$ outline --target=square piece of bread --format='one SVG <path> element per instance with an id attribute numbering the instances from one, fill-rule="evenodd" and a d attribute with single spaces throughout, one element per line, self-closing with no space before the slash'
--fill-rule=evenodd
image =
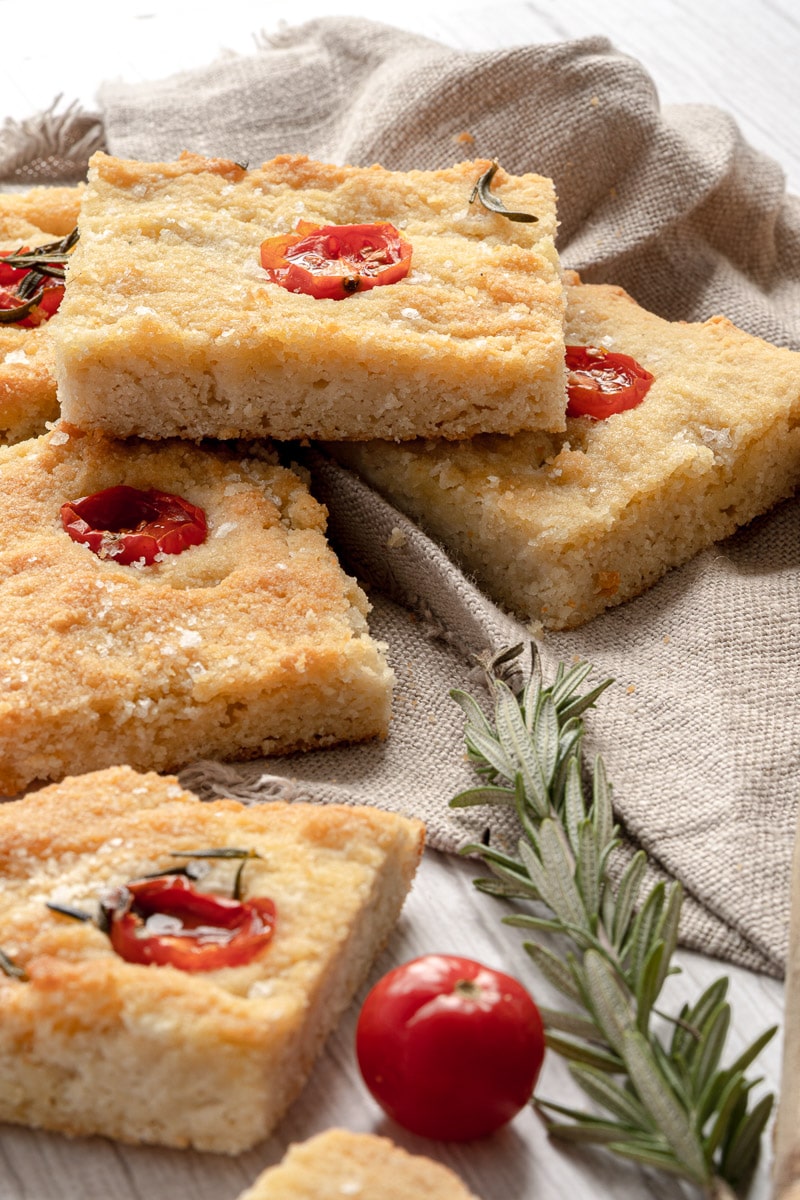
<path id="1" fill-rule="evenodd" d="M 13 443 L 45 432 L 47 422 L 55 421 L 58 415 L 52 338 L 53 320 L 58 321 L 60 315 L 56 315 L 33 329 L 13 324 L 0 324 L 0 443 Z M 0 251 L 16 252 L 24 247 L 33 248 L 59 240 L 75 228 L 83 191 L 81 187 L 38 187 L 25 194 L 0 194 Z"/>
<path id="2" fill-rule="evenodd" d="M 477 1200 L 457 1176 L 441 1164 L 421 1155 L 411 1155 L 386 1138 L 331 1128 L 303 1143 L 292 1145 L 281 1163 L 265 1171 L 238 1200 L 341 1200 L 345 1197 L 355 1197 L 359 1200 Z"/>
<path id="3" fill-rule="evenodd" d="M 4 881 L 0 897 L 0 944 L 8 973 L 0 973 L 0 1120 L 81 1135 L 99 1134 L 119 1139 L 236 1154 L 267 1136 L 308 1078 L 317 1051 L 362 982 L 397 918 L 422 851 L 422 823 L 370 808 L 274 803 L 245 806 L 233 800 L 202 802 L 169 779 L 122 767 L 67 780 L 0 807 L 0 862 Z M 209 869 L 191 886 L 230 898 L 240 859 L 193 859 L 180 852 L 227 849 L 253 852 L 241 874 L 241 899 L 271 898 L 276 910 L 273 938 L 246 964 L 199 971 L 129 962 L 119 956 L 95 920 L 78 920 L 47 908 L 48 902 L 95 915 L 107 889 L 198 862 Z"/>
<path id="4" fill-rule="evenodd" d="M 240 759 L 386 735 L 388 725 L 392 674 L 367 628 L 368 601 L 354 580 L 345 575 L 324 538 L 326 513 L 295 474 L 277 465 L 269 450 L 248 457 L 187 442 L 119 442 L 61 425 L 44 437 L 0 449 L 0 791 L 16 792 L 30 783 L 122 763 L 145 769 L 176 769 L 197 758 Z M 176 494 L 206 511 L 207 540 L 149 565 L 122 565 L 72 540 L 61 526 L 61 504 L 118 485 Z"/>
<path id="5" fill-rule="evenodd" d="M 419 521 L 493 597 L 522 616 L 555 630 L 578 626 L 607 608 L 639 595 L 665 573 L 791 494 L 800 481 L 800 355 L 751 337 L 720 316 L 699 324 L 670 323 L 644 310 L 618 287 L 574 284 L 568 288 L 567 344 L 604 347 L 631 356 L 655 378 L 642 404 L 603 420 L 569 418 L 564 435 L 525 433 L 512 438 L 482 437 L 455 446 L 437 440 L 398 446 L 387 443 L 330 447 L 338 459 L 352 466 L 403 511 Z"/>
<path id="6" fill-rule="evenodd" d="M 434 436 L 461 438 L 480 432 L 564 427 L 563 290 L 555 247 L 555 199 L 551 181 L 531 175 L 514 178 L 498 170 L 491 189 L 508 207 L 536 214 L 536 223 L 514 223 L 468 199 L 487 162 L 465 163 L 447 170 L 401 172 L 333 166 L 284 155 L 250 172 L 232 163 L 187 154 L 175 163 L 126 162 L 101 153 L 93 157 L 80 219 L 81 239 L 70 265 L 57 348 L 57 373 L 63 418 L 85 429 L 98 429 L 116 436 L 247 437 L 359 439 Z M 294 293 L 269 280 L 260 260 L 260 244 L 269 237 L 292 233 L 299 219 L 318 226 L 392 222 L 413 248 L 408 277 L 336 300 Z"/>

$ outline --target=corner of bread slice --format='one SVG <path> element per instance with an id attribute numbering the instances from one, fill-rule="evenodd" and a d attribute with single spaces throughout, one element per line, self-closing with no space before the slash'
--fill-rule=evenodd
<path id="1" fill-rule="evenodd" d="M 0 809 L 0 859 L 6 866 L 6 883 L 0 901 L 4 971 L 0 977 L 0 1120 L 78 1135 L 98 1134 L 133 1143 L 150 1143 L 235 1154 L 266 1137 L 304 1085 L 320 1047 L 363 980 L 396 921 L 422 852 L 424 829 L 420 822 L 370 808 L 273 803 L 245 806 L 233 800 L 201 802 L 171 778 L 116 768 L 65 780 Z M 248 962 L 192 972 L 169 965 L 141 965 L 119 957 L 97 917 L 101 895 L 144 876 L 168 874 L 195 861 L 190 854 L 206 850 L 223 852 L 202 862 L 207 869 L 192 887 L 231 898 L 242 857 L 223 856 L 225 850 L 248 854 L 240 880 L 242 901 L 268 897 L 276 909 L 273 939 Z M 47 905 L 81 911 L 90 918 L 81 921 Z"/>
<path id="2" fill-rule="evenodd" d="M 387 1138 L 339 1129 L 330 1129 L 304 1142 L 292 1145 L 281 1162 L 265 1171 L 238 1200 L 318 1200 L 323 1196 L 356 1196 L 360 1200 L 453 1200 L 477 1200 L 453 1171 L 423 1155 L 409 1154 Z"/>

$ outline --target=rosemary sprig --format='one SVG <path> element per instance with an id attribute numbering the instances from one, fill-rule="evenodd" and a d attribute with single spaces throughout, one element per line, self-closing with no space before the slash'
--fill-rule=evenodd
<path id="1" fill-rule="evenodd" d="M 692 1004 L 686 1002 L 676 1016 L 668 1016 L 655 1007 L 667 976 L 680 971 L 670 962 L 677 943 L 682 894 L 680 883 L 657 884 L 644 894 L 645 852 L 635 853 L 615 885 L 607 868 L 619 842 L 602 758 L 594 761 L 590 797 L 584 795 L 582 754 L 583 714 L 612 681 L 606 680 L 582 694 L 580 690 L 592 668 L 587 663 L 559 667 L 553 684 L 544 687 L 533 650 L 527 679 L 519 666 L 523 646 L 516 646 L 491 660 L 486 671 L 495 706 L 492 723 L 474 698 L 459 690 L 450 693 L 466 714 L 466 751 L 482 782 L 452 799 L 452 807 L 499 803 L 516 809 L 522 830 L 516 857 L 480 843 L 463 848 L 482 857 L 493 877 L 474 881 L 479 890 L 497 896 L 535 902 L 549 910 L 546 915 L 528 911 L 504 918 L 506 923 L 563 937 L 572 946 L 562 957 L 535 941 L 524 948 L 550 983 L 572 1003 L 566 1011 L 542 1009 L 548 1046 L 568 1060 L 571 1075 L 590 1099 L 606 1112 L 602 1116 L 541 1100 L 534 1101 L 552 1136 L 604 1145 L 623 1157 L 685 1177 L 719 1198 L 745 1179 L 753 1169 L 774 1098 L 769 1094 L 750 1107 L 750 1092 L 759 1080 L 747 1080 L 746 1071 L 777 1030 L 769 1028 L 730 1065 L 721 1065 L 731 1014 L 725 977 L 716 981 Z M 671 1038 L 662 1037 L 652 1026 L 653 1015 L 672 1028 Z"/>
<path id="2" fill-rule="evenodd" d="M 499 167 L 499 163 L 496 158 L 487 170 L 477 181 L 472 190 L 469 199 L 470 206 L 477 198 L 486 210 L 502 215 L 512 222 L 530 223 L 538 221 L 538 216 L 522 211 L 508 210 L 502 200 L 490 190 L 492 181 Z"/>

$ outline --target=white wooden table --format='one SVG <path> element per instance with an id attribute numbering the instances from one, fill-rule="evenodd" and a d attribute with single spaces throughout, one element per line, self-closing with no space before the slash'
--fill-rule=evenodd
<path id="1" fill-rule="evenodd" d="M 0 26 L 5 53 L 0 80 L 0 115 L 21 119 L 48 105 L 58 91 L 92 109 L 96 86 L 105 78 L 150 79 L 207 62 L 223 48 L 249 53 L 256 31 L 343 11 L 399 25 L 469 50 L 603 33 L 649 68 L 664 103 L 713 102 L 733 113 L 751 143 L 781 161 L 794 192 L 800 192 L 800 93 L 795 76 L 800 49 L 800 15 L 791 0 L 654 0 L 571 0 L 465 8 L 454 3 L 393 5 L 355 0 L 336 8 L 311 0 L 267 4 L 230 0 L 220 7 L 202 8 L 159 0 L 115 0 L 114 5 L 40 0 L 34 14 L 17 0 L 0 0 Z M 355 1003 L 327 1045 L 307 1089 L 270 1140 L 236 1159 L 164 1150 L 127 1148 L 99 1139 L 73 1141 L 23 1129 L 0 1127 L 0 1200 L 159 1200 L 191 1196 L 195 1200 L 233 1200 L 264 1166 L 279 1160 L 288 1144 L 335 1124 L 390 1134 L 410 1150 L 431 1154 L 452 1166 L 483 1200 L 585 1200 L 597 1196 L 671 1198 L 697 1194 L 668 1177 L 645 1173 L 592 1151 L 578 1151 L 550 1143 L 533 1111 L 523 1112 L 506 1130 L 484 1141 L 456 1147 L 427 1143 L 389 1125 L 361 1086 L 351 1046 L 358 1007 Z M 463 953 L 518 975 L 544 1004 L 558 1002 L 528 964 L 518 931 L 501 925 L 502 906 L 472 891 L 474 865 L 428 852 L 395 937 L 372 973 L 372 981 L 394 964 L 429 951 Z M 780 983 L 730 968 L 734 1014 L 732 1053 L 768 1024 L 780 1022 L 784 1000 Z M 684 973 L 669 983 L 674 996 L 694 997 L 725 968 L 695 955 L 679 954 Z M 564 1065 L 552 1057 L 545 1066 L 539 1092 L 564 1103 L 577 1098 Z M 781 1046 L 777 1038 L 758 1062 L 767 1087 L 778 1087 Z M 749 1195 L 764 1200 L 770 1191 L 768 1152 Z"/>

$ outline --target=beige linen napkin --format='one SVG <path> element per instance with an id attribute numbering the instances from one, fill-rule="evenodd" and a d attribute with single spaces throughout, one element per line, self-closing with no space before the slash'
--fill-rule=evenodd
<path id="1" fill-rule="evenodd" d="M 119 155 L 149 159 L 173 157 L 185 148 L 257 163 L 282 151 L 397 169 L 434 168 L 465 158 L 498 156 L 506 170 L 552 175 L 559 195 L 561 259 L 589 281 L 619 282 L 647 307 L 672 319 L 702 319 L 721 311 L 744 328 L 781 345 L 800 346 L 800 201 L 785 196 L 781 169 L 745 144 L 731 118 L 711 107 L 685 106 L 662 109 L 644 68 L 600 39 L 479 53 L 457 52 L 425 39 L 358 19 L 331 17 L 264 39 L 258 54 L 221 59 L 205 68 L 149 85 L 105 85 L 100 96 L 107 147 Z M 800 628 L 798 504 L 792 501 L 667 578 L 644 596 L 570 633 L 547 636 L 539 647 L 546 667 L 579 654 L 618 680 L 590 719 L 590 747 L 605 755 L 628 845 L 644 845 L 657 871 L 680 877 L 688 893 L 682 936 L 686 944 L 777 975 L 784 968 L 800 745 Z M 460 713 L 447 697 L 448 687 L 474 685 L 473 652 L 526 636 L 524 628 L 493 606 L 424 535 L 343 470 L 312 455 L 313 486 L 330 508 L 333 540 L 356 575 L 373 585 L 373 630 L 388 643 L 398 679 L 395 717 L 389 742 L 238 766 L 203 763 L 184 771 L 183 779 L 206 795 L 223 790 L 251 798 L 280 792 L 375 803 L 424 817 L 434 845 L 451 850 L 492 824 L 494 840 L 513 838 L 512 829 L 481 811 L 448 812 L 447 799 L 471 780 L 463 760 Z M 7 131 L 1 178 L 13 153 L 15 178 L 31 178 L 13 131 Z"/>

